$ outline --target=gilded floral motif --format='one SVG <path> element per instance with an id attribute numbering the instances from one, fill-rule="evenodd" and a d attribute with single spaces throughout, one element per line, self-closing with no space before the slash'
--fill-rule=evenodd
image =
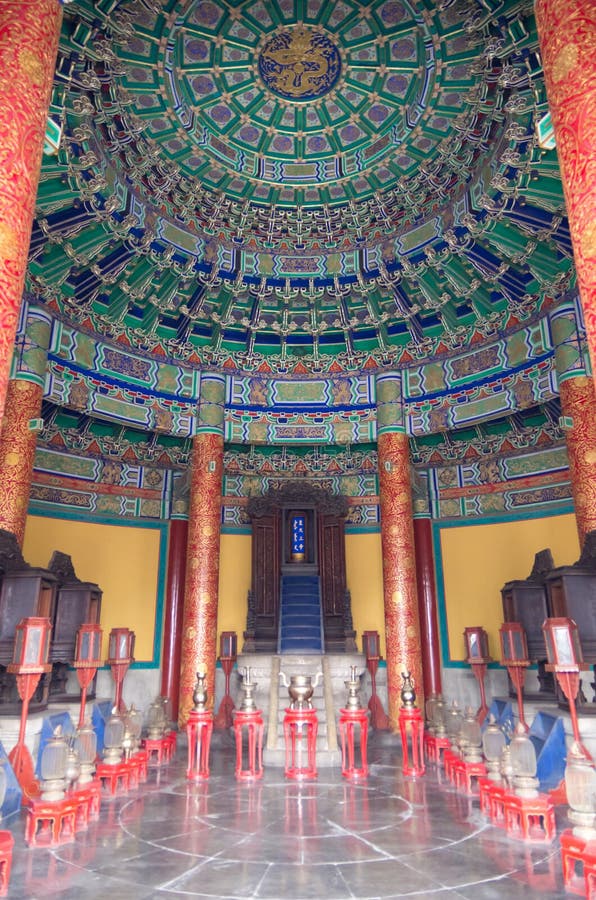
<path id="1" fill-rule="evenodd" d="M 401 671 L 412 671 L 420 705 L 424 703 L 416 579 L 413 520 L 410 479 L 410 466 L 408 440 L 406 433 L 391 432 L 379 435 L 378 446 L 379 462 L 380 504 L 386 639 L 389 718 L 393 728 L 397 727 L 400 703 Z"/>
<path id="2" fill-rule="evenodd" d="M 214 699 L 220 540 L 221 500 L 223 477 L 223 436 L 204 432 L 194 438 L 191 472 L 190 504 L 188 528 L 187 563 L 181 657 L 179 724 L 185 726 L 192 704 L 192 697 L 196 680 L 196 673 L 200 668 L 207 672 L 207 684 L 210 701 Z"/>
<path id="3" fill-rule="evenodd" d="M 3 34 L 0 46 L 0 130 L 2 137 L 0 153 L 0 375 L 0 417 L 3 413 L 8 387 L 8 379 L 19 310 L 23 292 L 25 273 L 50 95 L 54 74 L 61 18 L 61 5 L 54 0 L 5 0 L 0 6 L 0 30 Z"/>
<path id="4" fill-rule="evenodd" d="M 593 380 L 587 376 L 565 379 L 560 385 L 560 394 L 563 415 L 572 420 L 572 426 L 565 431 L 573 497 L 579 535 L 582 542 L 586 533 L 596 528 L 596 400 Z"/>
<path id="5" fill-rule="evenodd" d="M 580 292 L 593 371 L 596 375 L 596 226 L 596 58 L 596 7 L 584 0 L 536 0 L 535 9 L 547 94 L 556 140 Z"/>

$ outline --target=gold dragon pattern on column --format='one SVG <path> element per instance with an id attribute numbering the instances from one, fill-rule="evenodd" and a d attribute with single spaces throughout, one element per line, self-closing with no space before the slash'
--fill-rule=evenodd
<path id="1" fill-rule="evenodd" d="M 569 419 L 571 423 L 565 430 L 569 466 L 577 526 L 581 546 L 588 531 L 596 529 L 596 398 L 593 378 L 586 376 L 568 378 L 559 385 L 562 412 L 564 419 Z"/>
<path id="2" fill-rule="evenodd" d="M 596 3 L 585 0 L 536 0 L 535 12 L 548 101 L 554 130 L 575 260 L 578 282 L 585 320 L 593 372 L 596 378 Z"/>
<path id="3" fill-rule="evenodd" d="M 392 729 L 397 730 L 401 701 L 402 673 L 409 671 L 413 676 L 419 705 L 424 708 L 421 644 L 417 593 L 415 552 L 408 438 L 402 425 L 401 394 L 400 380 L 395 374 L 377 378 L 378 458 L 384 599 L 388 695 L 388 713 Z"/>
<path id="4" fill-rule="evenodd" d="M 46 370 L 48 348 L 50 340 L 52 323 L 51 316 L 42 308 L 28 307 L 21 319 L 23 330 L 17 337 L 16 349 L 13 356 L 11 378 L 8 383 L 4 413 L 0 431 L 0 527 L 14 533 L 19 544 L 23 544 L 38 433 L 41 423 L 40 419 Z"/>
<path id="5" fill-rule="evenodd" d="M 23 544 L 37 438 L 37 432 L 29 428 L 29 423 L 39 416 L 44 389 L 39 385 L 30 381 L 11 379 L 8 384 L 0 442 L 0 527 L 15 534 L 19 545 Z"/>
<path id="6" fill-rule="evenodd" d="M 3 413 L 7 392 L 10 364 L 24 284 L 46 125 L 55 67 L 62 14 L 62 8 L 58 0 L 4 0 L 0 5 L 0 176 L 0 419 Z"/>
<path id="7" fill-rule="evenodd" d="M 193 702 L 192 698 L 198 670 L 206 674 L 209 703 L 213 704 L 215 689 L 215 670 L 217 651 L 217 628 L 223 464 L 223 394 L 225 382 L 222 377 L 211 375 L 202 379 L 197 434 L 194 439 L 191 466 L 191 478 L 184 608 L 181 647 L 179 718 L 180 727 L 185 727 Z"/>

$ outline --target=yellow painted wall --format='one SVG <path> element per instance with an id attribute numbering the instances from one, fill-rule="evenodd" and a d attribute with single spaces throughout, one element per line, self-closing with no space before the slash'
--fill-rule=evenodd
<path id="1" fill-rule="evenodd" d="M 353 622 L 356 631 L 358 648 L 362 651 L 362 634 L 366 629 L 379 631 L 382 656 L 386 657 L 382 570 L 381 533 L 365 533 L 363 534 L 348 534 L 345 539 L 347 587 L 351 594 Z"/>
<path id="2" fill-rule="evenodd" d="M 466 626 L 482 626 L 488 631 L 491 656 L 498 660 L 500 656 L 499 628 L 503 621 L 501 589 L 507 581 L 526 578 L 532 570 L 535 553 L 550 547 L 556 566 L 572 564 L 579 558 L 580 551 L 575 518 L 572 514 L 502 523 L 443 528 L 439 531 L 443 566 L 445 605 L 447 620 L 450 656 L 453 661 L 465 658 L 463 633 Z"/>
<path id="3" fill-rule="evenodd" d="M 158 584 L 160 533 L 158 529 L 136 527 L 129 525 L 111 525 L 36 516 L 28 516 L 23 551 L 24 559 L 31 565 L 46 567 L 55 549 L 70 555 L 77 576 L 80 580 L 97 583 L 103 591 L 101 617 L 104 639 L 103 653 L 107 657 L 107 639 L 112 627 L 129 627 L 136 633 L 135 658 L 137 662 L 152 661 Z"/>
<path id="4" fill-rule="evenodd" d="M 251 535 L 222 534 L 220 546 L 220 566 L 218 616 L 217 628 L 218 632 L 217 651 L 219 655 L 219 634 L 223 631 L 236 631 L 238 638 L 238 650 L 241 651 L 243 640 L 243 634 L 246 628 L 247 606 L 247 598 L 251 583 L 251 555 L 252 539 Z"/>

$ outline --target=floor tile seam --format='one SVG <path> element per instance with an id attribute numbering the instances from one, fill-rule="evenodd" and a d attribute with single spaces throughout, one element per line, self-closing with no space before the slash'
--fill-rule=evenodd
<path id="1" fill-rule="evenodd" d="M 514 870 L 484 879 L 481 879 L 449 885 L 431 875 L 416 868 L 406 862 L 402 862 L 403 865 L 414 873 L 418 875 L 424 874 L 439 886 L 436 890 L 458 890 L 470 887 L 475 887 L 479 885 L 502 881 L 503 879 L 507 878 L 517 870 Z"/>
<path id="2" fill-rule="evenodd" d="M 420 871 L 402 860 L 392 856 L 388 861 L 398 862 L 410 871 L 417 876 L 424 876 L 433 884 L 437 886 L 431 889 L 434 894 L 441 890 L 450 889 L 445 885 L 434 877 L 423 871 Z M 389 900 L 390 897 L 415 896 L 425 895 L 429 891 L 428 886 L 421 890 L 415 890 L 392 895 L 388 895 L 382 900 Z M 382 862 L 382 859 L 375 862 Z M 340 865 L 345 866 L 345 864 Z"/>
<path id="3" fill-rule="evenodd" d="M 560 848 L 553 847 L 538 843 L 526 842 L 511 839 L 510 843 L 506 845 L 508 849 L 516 850 L 520 853 L 526 850 L 535 850 L 539 851 L 543 849 L 548 852 L 545 855 L 531 861 L 533 866 L 540 863 L 546 862 L 559 855 Z M 458 854 L 465 858 L 468 854 L 462 852 L 460 848 L 451 846 L 444 848 Z M 521 869 L 513 869 L 512 872 L 519 872 Z"/>
<path id="4" fill-rule="evenodd" d="M 211 863 L 221 858 L 221 854 L 219 853 L 202 860 L 188 870 L 161 884 L 155 885 L 155 890 L 169 890 L 178 882 L 193 876 L 197 872 L 205 868 Z M 246 900 L 246 895 L 241 895 Z M 218 895 L 213 895 L 214 899 Z M 228 900 L 232 900 L 231 896 Z"/>
<path id="5" fill-rule="evenodd" d="M 355 900 L 361 900 L 346 880 L 340 867 L 337 864 L 336 868 L 337 874 L 345 886 L 346 889 L 349 893 L 349 897 Z M 381 895 L 372 895 L 365 900 L 382 900 Z"/>
<path id="6" fill-rule="evenodd" d="M 356 839 L 373 850 L 386 858 L 392 858 L 392 856 L 387 852 L 376 846 L 373 842 L 368 840 L 360 833 L 356 832 L 352 829 L 349 829 L 328 818 L 324 820 L 333 825 L 344 835 Z"/>
<path id="7" fill-rule="evenodd" d="M 266 869 L 260 879 L 258 884 L 253 891 L 251 900 L 257 900 L 261 888 L 265 880 L 271 871 L 273 864 L 269 863 Z M 248 900 L 248 898 L 245 899 Z"/>

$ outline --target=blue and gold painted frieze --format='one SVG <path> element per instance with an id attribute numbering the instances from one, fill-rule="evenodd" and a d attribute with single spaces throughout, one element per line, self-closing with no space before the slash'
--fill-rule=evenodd
<path id="1" fill-rule="evenodd" d="M 73 512 L 84 511 L 127 518 L 165 519 L 169 517 L 172 488 L 172 472 L 163 469 L 131 465 L 119 459 L 102 459 L 38 448 L 36 452 L 30 499 L 31 504 L 38 508 L 49 508 L 54 507 Z"/>

